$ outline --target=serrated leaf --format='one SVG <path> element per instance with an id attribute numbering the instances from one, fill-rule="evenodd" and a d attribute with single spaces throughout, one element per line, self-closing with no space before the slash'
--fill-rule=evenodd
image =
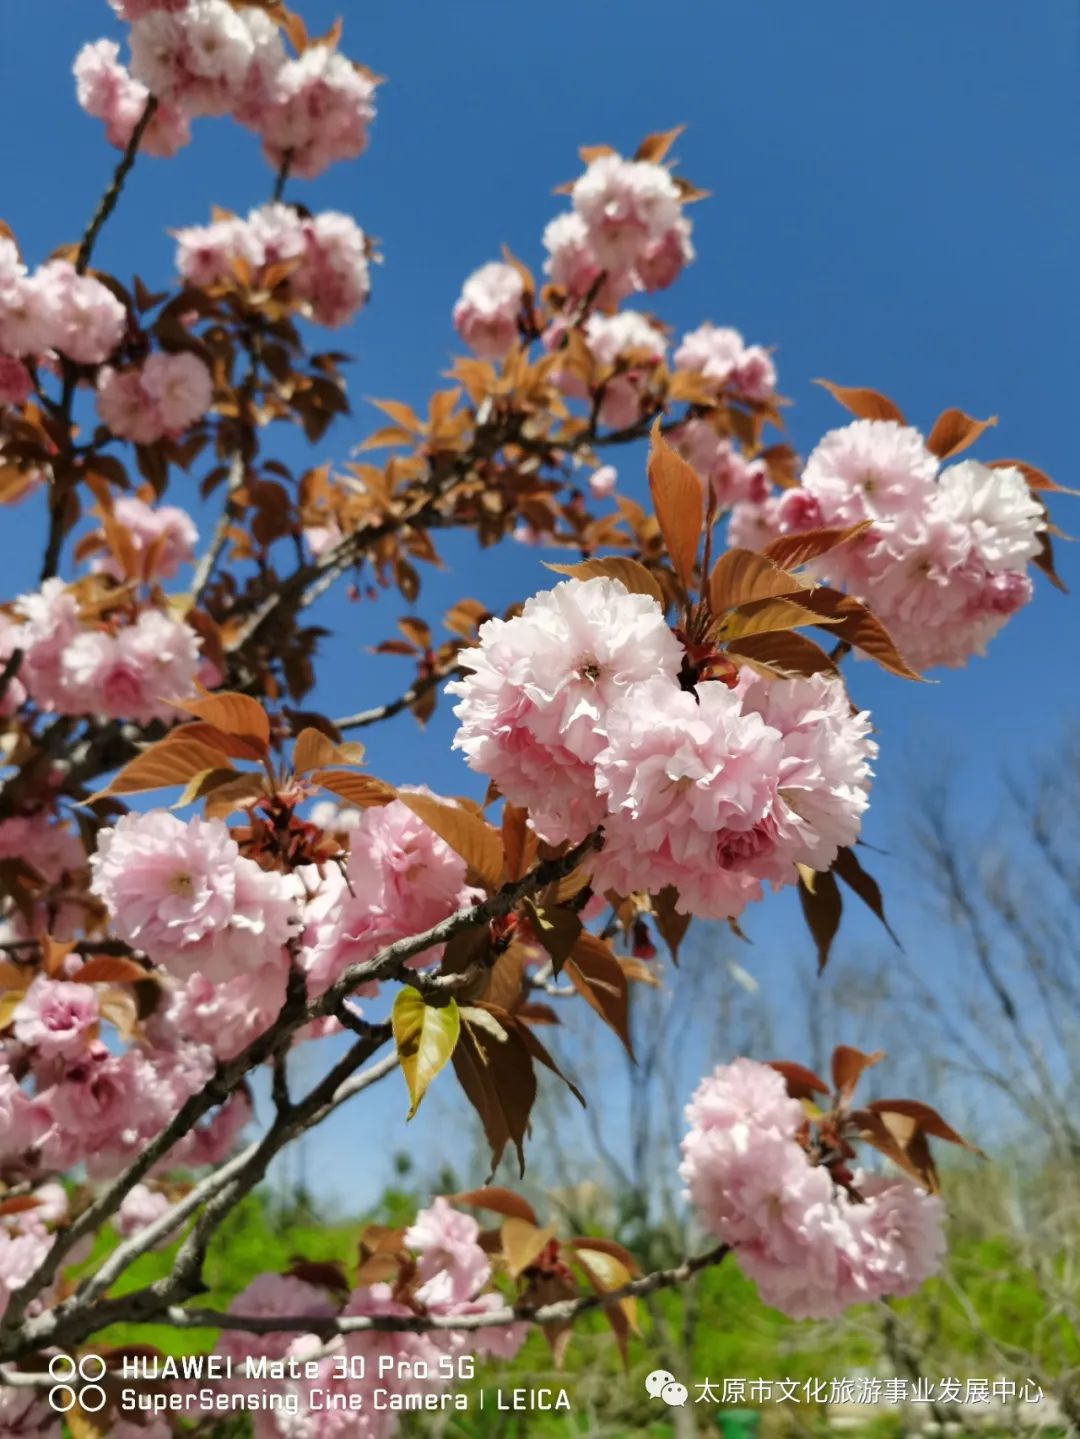
<path id="1" fill-rule="evenodd" d="M 134 960 L 121 956 L 93 955 L 70 977 L 71 982 L 88 984 L 93 983 L 121 984 L 145 981 L 150 977 L 149 972 Z"/>
<path id="2" fill-rule="evenodd" d="M 582 933 L 582 921 L 575 911 L 557 906 L 539 907 L 527 899 L 525 903 L 535 936 L 552 960 L 554 973 L 558 975 Z"/>
<path id="3" fill-rule="evenodd" d="M 576 990 L 590 1006 L 618 1036 L 630 1057 L 634 1057 L 629 1028 L 628 997 L 628 980 L 617 959 L 606 942 L 587 931 L 582 931 L 564 967 L 565 972 Z"/>
<path id="4" fill-rule="evenodd" d="M 174 700 L 177 707 L 212 725 L 226 735 L 231 735 L 254 747 L 259 757 L 264 757 L 269 751 L 270 731 L 269 718 L 260 703 L 249 696 L 236 692 L 227 691 L 207 695 L 195 700 Z"/>
<path id="5" fill-rule="evenodd" d="M 528 810 L 505 803 L 502 811 L 501 832 L 504 854 L 503 881 L 514 881 L 519 879 L 532 868 L 536 861 L 538 844 L 536 835 L 528 826 Z"/>
<path id="6" fill-rule="evenodd" d="M 461 1036 L 453 1054 L 455 1073 L 469 1101 L 480 1117 L 491 1152 L 492 1171 L 496 1168 L 508 1142 L 512 1143 L 518 1156 L 520 1172 L 524 1173 L 523 1142 L 536 1093 L 536 1080 L 530 1053 L 519 1033 L 498 1023 L 495 1017 L 478 1008 L 462 1011 Z"/>
<path id="7" fill-rule="evenodd" d="M 515 1217 L 537 1225 L 537 1217 L 531 1205 L 521 1196 L 508 1189 L 497 1186 L 486 1186 L 448 1196 L 449 1202 L 490 1210 L 508 1217 Z"/>
<path id="8" fill-rule="evenodd" d="M 837 665 L 820 646 L 801 633 L 791 630 L 782 630 L 741 637 L 728 643 L 724 651 L 730 656 L 745 660 L 754 666 L 762 666 L 770 672 L 795 675 L 812 675 L 818 673 L 838 674 Z"/>
<path id="9" fill-rule="evenodd" d="M 815 383 L 826 389 L 844 408 L 861 419 L 878 420 L 892 420 L 902 425 L 906 423 L 902 413 L 894 403 L 881 393 L 871 389 L 858 387 L 842 387 L 823 379 L 816 379 Z"/>
<path id="10" fill-rule="evenodd" d="M 443 803 L 426 795 L 402 791 L 396 797 L 423 821 L 458 854 L 462 857 L 474 872 L 493 890 L 500 885 L 503 868 L 503 848 L 499 832 L 481 818 L 458 806 Z"/>
<path id="11" fill-rule="evenodd" d="M 690 465 L 662 436 L 658 417 L 651 430 L 651 446 L 648 464 L 648 480 L 655 513 L 667 551 L 675 571 L 687 592 L 691 587 L 697 550 L 704 523 L 704 493 L 700 478 Z"/>
<path id="12" fill-rule="evenodd" d="M 822 586 L 801 598 L 801 603 L 821 616 L 834 636 L 861 650 L 890 672 L 908 679 L 920 680 L 921 676 L 906 663 L 884 625 L 865 605 L 852 597 Z"/>
<path id="13" fill-rule="evenodd" d="M 594 1243 L 587 1239 L 572 1240 L 572 1246 L 590 1281 L 598 1292 L 604 1293 L 622 1288 L 632 1280 L 636 1271 L 624 1258 L 605 1247 L 599 1247 L 603 1241 Z M 635 1310 L 633 1297 L 628 1297 L 619 1301 L 629 1322 L 634 1323 Z"/>
<path id="14" fill-rule="evenodd" d="M 866 904 L 879 920 L 894 943 L 901 949 L 899 940 L 889 924 L 884 913 L 882 894 L 877 881 L 863 869 L 854 848 L 841 848 L 830 869 Z"/>
<path id="15" fill-rule="evenodd" d="M 200 741 L 186 738 L 181 729 L 150 745 L 120 770 L 107 786 L 90 797 L 89 803 L 110 796 L 138 793 L 185 784 L 199 774 L 222 767 L 222 752 Z"/>
<path id="16" fill-rule="evenodd" d="M 769 557 L 778 565 L 785 568 L 798 566 L 831 551 L 864 533 L 871 527 L 872 521 L 868 519 L 846 527 L 819 528 L 779 537 L 765 546 L 763 553 Z"/>
<path id="17" fill-rule="evenodd" d="M 255 773 L 236 774 L 234 779 L 214 787 L 204 800 L 204 815 L 207 819 L 223 818 L 239 809 L 245 808 L 266 796 L 267 790 L 262 775 Z"/>
<path id="18" fill-rule="evenodd" d="M 790 599 L 766 599 L 744 605 L 728 614 L 721 624 L 719 633 L 722 640 L 739 639 L 766 633 L 788 631 L 796 627 L 840 623 L 839 619 L 834 620 L 822 616 L 801 603 Z"/>
<path id="19" fill-rule="evenodd" d="M 677 966 L 679 947 L 691 922 L 691 916 L 680 912 L 677 907 L 678 891 L 674 886 L 667 886 L 652 898 L 652 913 L 659 933 L 667 945 L 671 959 Z"/>
<path id="20" fill-rule="evenodd" d="M 914 1122 L 927 1134 L 958 1146 L 984 1157 L 983 1152 L 964 1138 L 944 1120 L 934 1108 L 920 1101 L 901 1099 L 883 1099 L 871 1102 L 866 1108 L 883 1115 L 888 1114 L 900 1115 Z"/>
<path id="21" fill-rule="evenodd" d="M 997 417 L 993 416 L 984 421 L 973 418 L 958 408 L 948 408 L 940 414 L 934 424 L 926 441 L 927 449 L 941 460 L 947 459 L 967 448 L 987 430 L 997 424 Z"/>
<path id="22" fill-rule="evenodd" d="M 314 769 L 346 763 L 359 763 L 364 753 L 363 745 L 356 746 L 349 758 L 350 747 L 340 745 L 318 729 L 309 726 L 302 729 L 294 741 L 293 754 L 293 768 L 298 773 L 304 773 Z"/>
<path id="23" fill-rule="evenodd" d="M 545 562 L 545 567 L 552 571 L 575 579 L 584 580 L 600 577 L 613 579 L 622 584 L 629 592 L 647 595 L 655 600 L 661 608 L 665 608 L 665 599 L 658 581 L 644 565 L 627 557 L 613 556 L 583 561 L 568 565 Z"/>
<path id="24" fill-rule="evenodd" d="M 812 1102 L 814 1094 L 829 1094 L 829 1086 L 821 1077 L 806 1067 L 791 1061 L 769 1061 L 769 1066 L 781 1074 L 784 1079 L 789 1095 L 794 1099 Z"/>
<path id="25" fill-rule="evenodd" d="M 552 1224 L 541 1228 L 524 1217 L 508 1216 L 500 1227 L 500 1235 L 503 1256 L 510 1274 L 515 1279 L 534 1264 L 555 1234 L 555 1228 Z"/>
<path id="26" fill-rule="evenodd" d="M 880 1049 L 869 1054 L 851 1046 L 839 1045 L 834 1050 L 831 1062 L 831 1070 L 834 1088 L 838 1093 L 843 1104 L 848 1104 L 862 1074 L 869 1068 L 877 1064 L 885 1055 Z"/>
<path id="27" fill-rule="evenodd" d="M 25 995 L 25 990 L 20 989 L 16 990 L 10 990 L 0 995 L 0 1032 L 10 1025 L 15 1011 L 18 1007 Z"/>
<path id="28" fill-rule="evenodd" d="M 406 986 L 399 991 L 392 1008 L 392 1025 L 399 1063 L 406 1081 L 411 1102 L 407 1118 L 412 1118 L 433 1079 L 449 1060 L 459 1039 L 461 1021 L 457 1003 L 451 998 L 447 1004 L 436 1007 L 428 1004 L 416 990 Z"/>
<path id="29" fill-rule="evenodd" d="M 832 942 L 838 930 L 842 912 L 842 901 L 837 883 L 830 873 L 818 873 L 814 875 L 812 885 L 800 871 L 798 887 L 799 897 L 805 919 L 816 947 L 819 973 L 824 969 L 827 963 Z"/>
<path id="30" fill-rule="evenodd" d="M 408 404 L 394 400 L 380 400 L 369 397 L 369 402 L 383 413 L 396 424 L 419 435 L 424 433 L 424 424 Z"/>
<path id="31" fill-rule="evenodd" d="M 179 809 L 211 794 L 216 790 L 233 783 L 238 773 L 230 766 L 213 768 L 202 771 L 190 779 L 180 795 L 170 808 Z M 244 780 L 248 780 L 249 776 L 245 775 Z"/>
<path id="32" fill-rule="evenodd" d="M 677 139 L 685 130 L 685 125 L 678 125 L 666 131 L 649 133 L 642 141 L 635 152 L 634 160 L 658 164 L 662 162 Z"/>
<path id="33" fill-rule="evenodd" d="M 338 796 L 357 808 L 364 808 L 382 806 L 399 797 L 394 787 L 370 776 L 356 774 L 347 770 L 316 771 L 312 777 L 320 787 Z"/>
<path id="34" fill-rule="evenodd" d="M 33 971 L 26 971 L 10 961 L 0 959 L 0 992 L 16 989 L 23 990 L 28 979 L 32 978 Z"/>
<path id="35" fill-rule="evenodd" d="M 788 573 L 767 555 L 735 546 L 722 554 L 716 562 L 709 577 L 708 592 L 711 611 L 717 617 L 732 608 L 753 602 L 795 595 L 810 588 L 808 582 Z"/>

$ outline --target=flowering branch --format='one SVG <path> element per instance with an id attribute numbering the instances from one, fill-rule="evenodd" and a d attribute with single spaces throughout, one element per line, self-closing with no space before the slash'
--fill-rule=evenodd
<path id="1" fill-rule="evenodd" d="M 219 1064 L 212 1078 L 183 1104 L 171 1122 L 148 1143 L 128 1168 L 67 1227 L 58 1231 L 44 1260 L 25 1283 L 12 1293 L 0 1332 L 10 1335 L 25 1313 L 27 1305 L 54 1280 L 65 1258 L 82 1237 L 94 1233 L 118 1208 L 125 1196 L 209 1111 L 225 1101 L 250 1070 L 286 1049 L 296 1031 L 311 1020 L 336 1013 L 346 998 L 361 984 L 400 976 L 407 961 L 437 945 L 444 944 L 461 931 L 508 914 L 520 900 L 572 872 L 601 839 L 595 833 L 560 858 L 543 861 L 517 883 L 508 884 L 484 902 L 460 910 L 422 933 L 388 945 L 370 960 L 350 965 L 324 993 L 306 1004 L 302 995 L 289 995 L 276 1022 L 233 1059 Z M 24 1347 L 22 1338 L 0 1338 L 0 1359 Z"/>

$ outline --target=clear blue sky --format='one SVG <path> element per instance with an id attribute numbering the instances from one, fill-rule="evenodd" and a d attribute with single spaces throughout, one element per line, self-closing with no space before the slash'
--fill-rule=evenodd
<path id="1" fill-rule="evenodd" d="M 401 0 L 376 6 L 306 0 L 298 4 L 314 33 L 346 10 L 345 49 L 387 78 L 366 156 L 290 193 L 311 207 L 348 209 L 383 246 L 372 302 L 342 342 L 354 356 L 354 416 L 332 431 L 313 459 L 343 457 L 376 421 L 362 395 L 423 401 L 455 349 L 448 312 L 466 274 L 506 245 L 538 270 L 542 226 L 565 202 L 550 190 L 576 173 L 578 144 L 604 141 L 629 151 L 646 131 L 687 124 L 677 147 L 681 170 L 713 195 L 693 210 L 698 261 L 653 307 L 676 328 L 705 320 L 737 325 L 751 341 L 774 345 L 794 443 L 804 454 L 843 414 L 811 381 L 816 376 L 884 389 L 923 427 L 948 403 L 1002 420 L 978 456 L 1020 455 L 1071 487 L 1080 484 L 1074 441 L 1080 323 L 1080 9 L 1075 0 L 911 0 L 902 8 L 845 0 L 774 0 L 769 5 L 672 0 L 661 11 L 641 0 L 600 3 Z M 993 781 L 1006 763 L 1018 769 L 1077 716 L 1078 596 L 1062 597 L 1038 579 L 1036 600 L 992 645 L 990 657 L 928 685 L 908 685 L 859 664 L 850 676 L 855 699 L 874 710 L 882 751 L 867 838 L 900 850 L 905 798 L 920 769 L 944 760 L 956 768 L 966 819 L 979 826 L 993 816 Z M 75 103 L 69 65 L 83 40 L 121 31 L 104 0 L 1 0 L 6 195 L 0 210 L 32 261 L 81 232 L 116 157 Z M 266 198 L 271 179 L 250 135 L 222 121 L 199 121 L 194 145 L 172 161 L 142 160 L 96 255 L 102 266 L 155 283 L 172 273 L 167 228 L 206 220 L 211 202 L 242 211 Z M 392 632 L 394 605 L 350 606 L 333 597 L 321 616 L 339 629 L 321 700 L 331 714 L 392 697 L 407 679 L 402 661 L 369 659 L 363 648 Z M 468 547 L 453 547 L 451 573 L 427 580 L 418 610 L 435 618 L 457 594 L 471 593 L 494 609 L 546 582 L 536 553 L 509 546 L 473 565 Z M 407 716 L 368 738 L 373 772 L 461 793 L 471 781 L 450 751 L 447 707 L 422 736 Z M 759 941 L 750 964 L 810 964 L 785 901 L 747 918 Z M 41 511 L 3 511 L 7 594 L 32 583 Z M 893 894 L 896 925 L 916 947 L 933 944 L 899 857 L 876 865 Z M 334 1183 L 368 1193 L 386 1173 L 381 1163 L 343 1160 Z M 1077 548 L 1059 543 L 1059 569 L 1074 592 L 1080 587 Z M 1051 508 L 1062 528 L 1080 533 L 1080 502 L 1061 498 Z M 400 1095 L 386 1088 L 364 1128 L 401 1112 Z M 630 494 L 642 491 L 641 464 L 623 454 L 619 481 Z M 859 919 L 846 930 L 850 943 L 869 933 Z"/>

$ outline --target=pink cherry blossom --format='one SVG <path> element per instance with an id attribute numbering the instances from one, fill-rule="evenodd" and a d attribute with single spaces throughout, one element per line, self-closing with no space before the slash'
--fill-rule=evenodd
<path id="1" fill-rule="evenodd" d="M 225 0 L 189 0 L 183 9 L 154 9 L 133 19 L 129 36 L 132 75 L 157 97 L 173 104 L 191 116 L 226 114 L 239 100 L 249 67 L 255 57 L 255 44 L 251 32 L 237 11 Z"/>
<path id="2" fill-rule="evenodd" d="M 687 421 L 672 434 L 672 442 L 705 482 L 711 485 L 720 509 L 729 509 L 743 500 L 760 506 L 769 496 L 771 482 L 767 466 L 763 460 L 747 460 L 729 438 L 718 435 L 706 419 L 698 417 Z"/>
<path id="3" fill-rule="evenodd" d="M 589 476 L 589 488 L 593 496 L 598 499 L 605 498 L 613 492 L 617 484 L 618 474 L 614 466 L 610 465 L 602 465 Z"/>
<path id="4" fill-rule="evenodd" d="M 813 574 L 863 599 L 883 621 L 902 654 L 916 668 L 963 665 L 972 655 L 984 653 L 988 642 L 1033 592 L 1025 567 L 1039 552 L 1046 517 L 1018 468 L 990 468 L 967 460 L 937 473 L 937 463 L 915 432 L 890 421 L 861 421 L 826 436 L 810 458 L 801 485 L 775 501 L 776 528 L 784 533 L 869 519 L 871 525 L 862 535 L 820 556 L 811 566 Z"/>
<path id="5" fill-rule="evenodd" d="M 370 288 L 368 249 L 364 234 L 348 215 L 328 211 L 306 219 L 291 207 L 274 203 L 252 212 L 246 221 L 235 218 L 177 232 L 177 265 L 182 277 L 193 284 L 206 286 L 230 278 L 233 258 L 241 258 L 256 271 L 266 264 L 290 264 L 289 285 L 294 301 L 317 323 L 335 328 L 348 322 L 367 299 Z"/>
<path id="6" fill-rule="evenodd" d="M 570 211 L 556 217 L 548 223 L 543 233 L 542 241 L 548 253 L 544 268 L 552 283 L 566 292 L 571 298 L 580 300 L 595 290 L 595 301 L 598 306 L 611 307 L 634 289 L 634 277 L 627 271 L 605 271 L 597 260 L 590 246 L 588 227 L 577 213 Z"/>
<path id="7" fill-rule="evenodd" d="M 252 107 L 251 121 L 261 136 L 267 161 L 277 170 L 288 156 L 291 172 L 308 180 L 319 175 L 333 163 L 359 157 L 366 145 L 368 128 L 375 114 L 374 99 L 375 83 L 370 74 L 324 43 L 310 46 L 299 58 L 287 60 L 277 68 L 265 91 L 262 105 Z"/>
<path id="8" fill-rule="evenodd" d="M 744 712 L 739 696 L 720 683 L 700 684 L 696 698 L 668 677 L 657 677 L 631 690 L 606 715 L 608 746 L 596 756 L 596 787 L 608 810 L 604 847 L 594 865 L 594 888 L 625 893 L 640 889 L 654 892 L 675 884 L 683 911 L 711 917 L 732 917 L 761 894 L 760 875 L 776 844 L 782 737 L 756 714 Z"/>
<path id="9" fill-rule="evenodd" d="M 217 983 L 276 961 L 296 922 L 295 887 L 288 877 L 265 870 L 242 856 L 223 821 L 192 819 L 186 823 L 162 811 L 141 815 L 127 814 L 99 834 L 97 852 L 91 858 L 92 890 L 109 909 L 117 934 L 182 979 L 199 971 Z"/>
<path id="10" fill-rule="evenodd" d="M 574 185 L 571 196 L 574 209 L 586 226 L 589 246 L 600 268 L 612 271 L 629 271 L 655 246 L 677 227 L 681 218 L 681 195 L 670 174 L 663 166 L 644 161 L 627 160 L 614 153 L 595 158 Z"/>
<path id="11" fill-rule="evenodd" d="M 823 871 L 831 865 L 839 849 L 855 843 L 869 799 L 870 763 L 877 753 L 868 711 L 854 712 L 842 681 L 823 674 L 793 679 L 767 679 L 744 669 L 738 688 L 744 713 L 757 715 L 782 737 L 782 752 L 778 772 L 779 793 L 772 813 L 776 824 L 775 865 L 761 868 L 776 883 L 794 882 L 793 867 L 798 862 Z"/>
<path id="12" fill-rule="evenodd" d="M 0 1226 L 0 1316 L 6 1311 L 11 1294 L 27 1282 L 44 1259 L 51 1245 L 51 1236 L 42 1228 L 11 1229 L 6 1226 Z"/>
<path id="13" fill-rule="evenodd" d="M 471 767 L 493 779 L 510 802 L 528 807 L 537 832 L 550 841 L 581 838 L 604 817 L 605 805 L 593 786 L 593 762 L 604 746 L 608 710 L 638 681 L 665 674 L 673 683 L 683 655 L 655 599 L 629 592 L 616 581 L 598 577 L 587 581 L 570 580 L 528 600 L 519 616 L 508 621 L 493 618 L 480 627 L 478 647 L 461 654 L 470 674 L 446 687 L 459 701 L 454 711 L 461 723 L 453 744 L 464 752 Z"/>
<path id="14" fill-rule="evenodd" d="M 184 351 L 173 354 L 156 352 L 149 356 L 139 369 L 117 371 L 107 367 L 98 375 L 97 408 L 102 421 L 116 436 L 141 444 L 150 444 L 166 436 L 178 436 L 207 412 L 212 401 L 213 387 L 209 370 L 199 356 Z"/>
<path id="15" fill-rule="evenodd" d="M 405 1244 L 417 1253 L 420 1284 L 416 1297 L 426 1306 L 454 1304 L 472 1299 L 487 1283 L 491 1275 L 490 1261 L 478 1242 L 480 1227 L 473 1217 L 452 1208 L 444 1198 L 437 1197 L 430 1208 L 420 1211 L 404 1236 Z"/>
<path id="16" fill-rule="evenodd" d="M 685 336 L 674 356 L 675 365 L 680 369 L 699 373 L 716 383 L 718 389 L 725 388 L 738 398 L 753 402 L 764 402 L 775 392 L 776 371 L 768 352 L 761 346 L 746 346 L 743 337 L 737 330 L 705 323 Z"/>
<path id="17" fill-rule="evenodd" d="M 782 1077 L 769 1066 L 739 1060 L 718 1067 L 701 1082 L 686 1111 L 689 1128 L 683 1142 L 681 1171 L 691 1205 L 707 1230 L 734 1248 L 736 1258 L 764 1301 L 795 1319 L 838 1317 L 851 1303 L 910 1293 L 939 1267 L 944 1248 L 940 1201 L 917 1190 L 910 1181 L 853 1176 L 861 1203 L 835 1184 L 826 1166 L 814 1164 L 795 1136 L 804 1118 L 801 1105 L 788 1098 Z"/>
<path id="18" fill-rule="evenodd" d="M 99 364 L 106 360 L 119 344 L 126 330 L 127 314 L 124 306 L 106 286 L 92 276 L 78 274 L 68 261 L 54 260 L 41 267 L 35 276 L 49 319 L 51 346 L 78 363 L 88 365 Z"/>
<path id="19" fill-rule="evenodd" d="M 74 1059 L 85 1050 L 99 1019 L 97 999 L 93 986 L 37 976 L 15 1009 L 13 1018 L 15 1039 L 36 1051 L 45 1060 L 55 1058 Z"/>
<path id="20" fill-rule="evenodd" d="M 524 284 L 517 270 L 511 265 L 499 262 L 491 262 L 474 271 L 466 281 L 453 311 L 454 326 L 461 339 L 480 357 L 486 359 L 501 359 L 509 352 L 517 338 L 517 322 L 524 294 Z"/>
<path id="21" fill-rule="evenodd" d="M 146 723 L 153 719 L 174 719 L 178 713 L 172 701 L 193 694 L 201 640 L 186 624 L 158 610 L 147 609 L 133 623 L 113 633 L 86 628 L 70 642 L 61 659 L 60 712 L 96 714 Z"/>
<path id="22" fill-rule="evenodd" d="M 140 1183 L 136 1185 L 125 1195 L 114 1218 L 114 1227 L 122 1237 L 129 1237 L 140 1232 L 166 1215 L 173 1206 L 165 1194 Z"/>
<path id="23" fill-rule="evenodd" d="M 152 506 L 133 496 L 120 496 L 113 503 L 113 519 L 126 530 L 138 563 L 138 577 L 144 580 L 172 578 L 183 565 L 191 561 L 198 534 L 194 523 L 185 511 L 175 506 Z M 105 554 L 94 560 L 93 569 L 122 580 L 123 574 L 112 554 Z"/>
<path id="24" fill-rule="evenodd" d="M 818 501 L 822 522 L 827 526 L 847 526 L 868 518 L 888 526 L 887 533 L 900 537 L 918 528 L 933 496 L 938 464 L 917 431 L 891 420 L 857 420 L 846 427 L 828 433 L 809 456 L 801 483 L 804 490 Z"/>
<path id="25" fill-rule="evenodd" d="M 305 908 L 306 929 L 301 961 L 307 971 L 309 991 L 320 994 L 349 964 L 373 957 L 384 945 L 431 927 L 468 901 L 465 862 L 400 800 L 362 811 L 350 831 L 349 857 L 344 871 L 329 867 Z M 427 953 L 425 963 L 438 956 L 435 952 Z"/>
<path id="26" fill-rule="evenodd" d="M 193 974 L 179 991 L 170 1009 L 170 1015 L 179 1030 L 189 1039 L 208 1046 L 219 1059 L 231 1059 L 277 1019 L 285 1000 L 288 966 L 283 955 L 275 961 L 216 984 L 201 973 Z"/>
<path id="27" fill-rule="evenodd" d="M 84 46 L 77 56 L 74 66 L 79 104 L 90 116 L 104 122 L 107 141 L 118 149 L 126 148 L 149 100 L 149 90 L 134 79 L 118 58 L 119 48 L 115 42 L 102 39 Z M 169 101 L 160 101 L 142 137 L 140 148 L 148 154 L 161 157 L 173 156 L 190 141 L 190 128 L 186 115 Z"/>

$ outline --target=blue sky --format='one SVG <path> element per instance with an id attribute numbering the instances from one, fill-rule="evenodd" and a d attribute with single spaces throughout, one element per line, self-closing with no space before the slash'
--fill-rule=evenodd
<path id="1" fill-rule="evenodd" d="M 552 0 L 542 6 L 412 0 L 364 6 L 306 0 L 299 6 L 314 33 L 346 10 L 345 49 L 386 78 L 367 155 L 289 193 L 312 208 L 348 209 L 383 246 L 371 305 L 340 339 L 353 356 L 354 415 L 331 432 L 312 459 L 340 458 L 379 421 L 362 396 L 397 397 L 421 405 L 455 350 L 448 312 L 466 274 L 506 245 L 538 270 L 543 224 L 566 203 L 550 190 L 576 173 L 578 144 L 606 141 L 628 152 L 647 131 L 687 124 L 676 148 L 681 170 L 712 195 L 693 209 L 698 262 L 650 306 L 678 331 L 707 319 L 738 326 L 750 341 L 774 345 L 794 443 L 804 454 L 843 414 L 811 381 L 816 376 L 884 389 L 924 428 L 946 404 L 1002 418 L 978 456 L 1021 456 L 1076 488 L 1074 427 L 1080 299 L 1074 268 L 1080 248 L 1080 8 L 1071 0 L 912 0 L 901 9 L 847 0 L 739 5 L 671 0 L 661 11 L 641 0 L 608 5 Z M 1077 717 L 1077 602 L 1038 580 L 1036 601 L 992 645 L 989 660 L 910 686 L 861 663 L 850 674 L 854 698 L 874 711 L 882 751 L 866 838 L 895 852 L 878 864 L 901 933 L 919 948 L 936 945 L 903 855 L 905 803 L 920 772 L 940 765 L 954 771 L 966 821 L 987 826 L 995 813 L 994 779 L 1006 764 L 1019 771 Z M 104 0 L 3 1 L 6 196 L 0 210 L 31 261 L 80 234 L 115 160 L 96 125 L 76 108 L 69 65 L 83 40 L 121 32 Z M 156 284 L 172 273 L 167 228 L 206 220 L 212 202 L 242 211 L 266 198 L 271 180 L 251 136 L 223 121 L 200 121 L 194 144 L 173 161 L 142 160 L 95 256 L 103 267 Z M 364 654 L 393 629 L 393 604 L 349 606 L 334 596 L 319 616 L 337 629 L 321 699 L 331 714 L 389 699 L 408 681 L 403 662 Z M 475 563 L 467 545 L 452 546 L 449 573 L 427 579 L 418 609 L 434 619 L 461 592 L 497 608 L 546 582 L 537 553 L 507 546 Z M 373 772 L 457 792 L 479 790 L 450 751 L 447 707 L 421 736 L 408 716 L 366 736 Z M 747 918 L 759 942 L 749 961 L 777 974 L 811 959 L 785 900 Z M 43 516 L 32 504 L 3 515 L 8 592 L 32 584 Z M 368 1195 L 386 1173 L 384 1160 L 352 1159 L 339 1148 L 335 1188 Z M 387 1085 L 363 1121 L 378 1128 L 404 1110 Z M 1059 497 L 1051 511 L 1064 530 L 1080 531 L 1080 502 Z M 1077 548 L 1059 543 L 1059 569 L 1074 593 L 1080 586 Z M 640 455 L 618 458 L 624 491 L 642 492 Z M 860 918 L 845 931 L 851 944 L 871 933 Z"/>

